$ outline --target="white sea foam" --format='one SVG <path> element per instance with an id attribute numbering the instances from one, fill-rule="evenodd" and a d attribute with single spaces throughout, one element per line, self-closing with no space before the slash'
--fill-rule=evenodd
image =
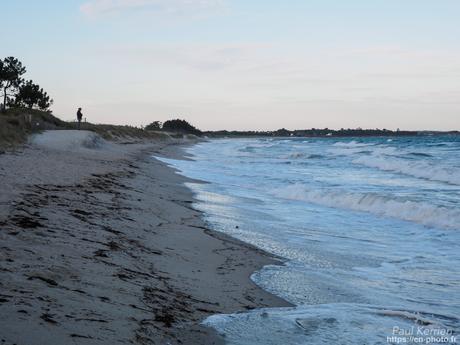
<path id="1" fill-rule="evenodd" d="M 358 142 L 354 140 L 350 142 L 337 142 L 331 146 L 342 147 L 350 148 L 361 147 L 370 146 L 373 144 L 361 143 Z"/>
<path id="2" fill-rule="evenodd" d="M 390 217 L 422 224 L 426 226 L 450 229 L 460 229 L 460 210 L 456 209 L 437 206 L 424 202 L 418 202 L 389 197 L 370 193 L 364 193 L 342 192 L 319 190 L 311 190 L 300 184 L 294 184 L 283 188 L 275 190 L 274 194 L 279 197 L 289 199 L 305 201 L 330 207 L 336 207 L 358 211 L 367 212 L 381 216 Z"/>
<path id="3" fill-rule="evenodd" d="M 196 207 L 204 213 L 209 226 L 285 259 L 285 265 L 270 265 L 251 277 L 259 286 L 299 307 L 259 310 L 229 315 L 214 315 L 204 322 L 224 335 L 228 345 L 327 344 L 384 344 L 393 327 L 409 328 L 415 325 L 428 328 L 445 326 L 459 334 L 459 321 L 456 317 L 460 295 L 458 290 L 459 264 L 458 246 L 460 233 L 460 216 L 458 187 L 402 174 L 387 173 L 375 168 L 360 165 L 369 160 L 395 161 L 403 165 L 422 164 L 424 168 L 460 169 L 459 142 L 452 140 L 452 147 L 432 146 L 425 137 L 411 139 L 395 137 L 392 144 L 385 139 L 367 138 L 340 140 L 309 139 L 310 143 L 303 144 L 297 139 L 287 143 L 274 138 L 271 146 L 256 146 L 268 143 L 259 139 L 216 141 L 196 146 L 189 152 L 195 154 L 195 161 L 177 160 L 176 167 L 192 178 L 207 180 L 209 184 L 196 184 L 194 190 L 197 195 Z M 250 145 L 250 152 L 242 154 L 239 150 Z M 213 195 L 223 194 L 232 198 L 220 198 Z M 361 156 L 363 163 L 351 163 Z M 286 199 L 302 200 L 297 202 Z"/>
<path id="4" fill-rule="evenodd" d="M 398 155 L 402 153 L 394 147 L 388 146 L 376 146 L 371 144 L 367 144 L 355 143 L 337 143 L 333 145 L 332 144 L 333 148 L 328 149 L 328 152 L 334 155 L 345 156 L 351 156 L 359 154 L 369 154 L 374 156 L 387 155 L 389 156 L 394 155 Z"/>
<path id="5" fill-rule="evenodd" d="M 401 150 L 391 146 L 376 146 L 370 151 L 372 155 L 385 155 L 389 156 L 394 155 L 398 155 L 402 153 L 402 151 Z"/>
<path id="6" fill-rule="evenodd" d="M 324 158 L 324 156 L 319 154 L 314 154 L 302 152 L 294 152 L 286 156 L 281 157 L 287 159 L 303 159 L 301 158 L 308 159 L 315 159 Z"/>
<path id="7" fill-rule="evenodd" d="M 395 158 L 373 155 L 371 156 L 365 156 L 359 157 L 353 160 L 353 163 L 385 171 L 389 171 L 412 176 L 418 178 L 428 179 L 428 180 L 444 182 L 457 185 L 460 185 L 460 169 L 452 167 L 448 168 L 435 166 L 425 162 L 417 162 Z"/>
<path id="8" fill-rule="evenodd" d="M 383 344 L 387 342 L 387 336 L 391 336 L 393 327 L 403 330 L 415 328 L 414 320 L 425 320 L 416 326 L 419 331 L 428 332 L 438 329 L 451 329 L 423 316 L 417 316 L 413 311 L 397 311 L 387 310 L 383 314 L 377 306 L 342 303 L 340 304 L 325 304 L 292 308 L 281 308 L 261 309 L 239 314 L 215 315 L 207 318 L 202 324 L 213 327 L 220 333 L 226 335 L 226 342 L 231 345 L 241 345 L 245 344 L 264 345 L 293 344 L 342 344 L 346 345 L 365 344 Z M 406 342 L 410 338 L 398 337 Z M 446 341 L 445 344 L 454 344 L 455 342 Z"/>

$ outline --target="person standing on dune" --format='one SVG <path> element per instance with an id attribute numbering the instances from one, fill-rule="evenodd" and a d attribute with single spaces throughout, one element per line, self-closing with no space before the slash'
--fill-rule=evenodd
<path id="1" fill-rule="evenodd" d="M 78 129 L 79 131 L 80 129 L 81 123 L 83 115 L 81 111 L 82 109 L 83 108 L 78 108 L 77 113 Z"/>

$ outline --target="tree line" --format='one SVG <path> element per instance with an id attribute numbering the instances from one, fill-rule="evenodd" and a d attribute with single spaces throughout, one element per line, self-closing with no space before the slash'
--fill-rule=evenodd
<path id="1" fill-rule="evenodd" d="M 459 131 L 440 132 L 414 131 L 396 130 L 396 131 L 385 129 L 363 129 L 359 128 L 353 129 L 344 129 L 336 130 L 327 128 L 321 129 L 314 128 L 298 130 L 288 130 L 283 128 L 273 131 L 229 131 L 225 130 L 213 131 L 206 131 L 202 134 L 208 137 L 290 137 L 380 137 L 403 136 L 414 136 L 428 134 L 459 134 Z"/>
<path id="2" fill-rule="evenodd" d="M 173 120 L 169 120 L 163 123 L 159 121 L 155 121 L 146 126 L 145 130 L 159 131 L 161 130 L 169 132 L 185 134 L 193 134 L 198 136 L 217 137 L 355 137 L 386 136 L 413 136 L 433 133 L 434 134 L 459 134 L 459 131 L 441 132 L 411 131 L 400 130 L 398 128 L 396 131 L 385 129 L 361 129 L 363 128 L 350 129 L 352 128 L 336 130 L 327 128 L 316 128 L 297 130 L 288 130 L 284 128 L 272 131 L 229 131 L 225 130 L 215 131 L 201 131 L 186 121 L 178 118 Z"/>
<path id="3" fill-rule="evenodd" d="M 0 89 L 2 93 L 3 103 L 0 105 L 2 110 L 5 111 L 7 107 L 22 107 L 32 109 L 37 109 L 45 111 L 48 111 L 53 102 L 49 95 L 39 85 L 34 83 L 33 80 L 26 80 L 22 77 L 27 71 L 25 66 L 16 57 L 7 57 L 0 61 Z"/>
<path id="4" fill-rule="evenodd" d="M 179 119 L 172 119 L 174 120 L 169 120 L 163 123 L 159 121 L 155 121 L 146 126 L 144 130 L 163 130 L 165 131 L 185 134 L 193 134 L 199 136 L 203 133 L 198 129 L 189 123 L 185 120 Z"/>

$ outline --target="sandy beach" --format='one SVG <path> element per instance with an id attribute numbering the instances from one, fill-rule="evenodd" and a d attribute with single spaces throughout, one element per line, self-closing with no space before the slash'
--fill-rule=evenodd
<path id="1" fill-rule="evenodd" d="M 2 26 L 0 65 L 0 345 L 358 345 L 415 344 L 460 345 L 460 24 L 460 0 L 434 1 L 244 1 L 222 0 L 29 0 L 1 2 Z"/>
<path id="2" fill-rule="evenodd" d="M 183 140 L 168 140 L 153 142 L 107 142 L 88 131 L 48 131 L 33 138 L 26 147 L 0 156 L 0 325 L 0 342 L 7 345 L 84 344 L 220 344 L 224 341 L 210 329 L 200 326 L 202 320 L 212 314 L 234 312 L 269 306 L 288 306 L 286 302 L 258 288 L 249 278 L 254 271 L 276 261 L 260 250 L 207 228 L 200 213 L 193 208 L 193 194 L 184 185 L 187 179 L 151 156 L 183 157 L 182 146 L 194 142 Z"/>

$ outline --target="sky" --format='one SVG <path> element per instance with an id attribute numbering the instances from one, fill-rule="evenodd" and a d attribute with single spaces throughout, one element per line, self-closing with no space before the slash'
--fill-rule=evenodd
<path id="1" fill-rule="evenodd" d="M 180 117 L 205 130 L 260 130 L 318 128 L 376 128 L 422 130 L 460 130 L 460 0 L 143 0 L 16 0 L 1 2 L 2 28 L 0 38 L 0 57 L 17 56 L 28 69 L 26 77 L 40 84 L 54 98 L 53 113 L 65 120 L 74 119 L 77 107 L 81 107 L 88 122 L 139 125 Z"/>

